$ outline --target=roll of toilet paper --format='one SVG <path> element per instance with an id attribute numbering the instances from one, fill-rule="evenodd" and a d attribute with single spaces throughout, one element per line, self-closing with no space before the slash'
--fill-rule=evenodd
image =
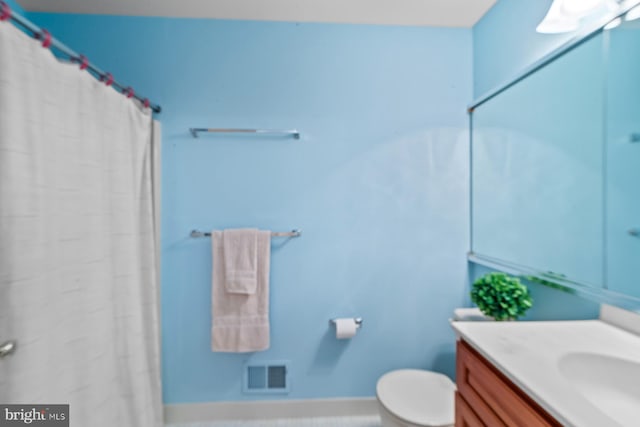
<path id="1" fill-rule="evenodd" d="M 356 333 L 357 329 L 357 325 L 354 318 L 340 318 L 336 319 L 335 318 L 336 336 L 337 339 L 348 339 L 353 337 Z"/>

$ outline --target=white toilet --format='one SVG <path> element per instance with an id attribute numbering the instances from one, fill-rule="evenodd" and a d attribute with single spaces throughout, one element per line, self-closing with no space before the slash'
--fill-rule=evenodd
<path id="1" fill-rule="evenodd" d="M 453 382 L 445 375 L 424 370 L 411 369 L 393 370 L 383 376 L 377 381 L 376 393 L 382 427 L 453 427 L 455 414 L 454 405 L 454 393 L 456 388 Z"/>
<path id="2" fill-rule="evenodd" d="M 382 427 L 453 427 L 455 422 L 454 396 L 456 388 L 454 383 L 445 375 L 425 370 L 408 369 L 390 371 L 382 376 L 377 383 L 376 392 Z M 482 314 L 477 308 L 464 308 L 454 310 L 453 321 L 485 321 L 490 319 Z"/>

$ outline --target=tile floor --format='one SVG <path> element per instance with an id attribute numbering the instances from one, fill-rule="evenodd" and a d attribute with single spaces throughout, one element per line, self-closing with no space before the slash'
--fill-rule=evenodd
<path id="1" fill-rule="evenodd" d="M 380 427 L 380 418 L 376 415 L 374 416 L 331 417 L 305 418 L 275 419 L 270 420 L 230 421 L 201 422 L 186 424 L 169 424 L 165 427 Z"/>

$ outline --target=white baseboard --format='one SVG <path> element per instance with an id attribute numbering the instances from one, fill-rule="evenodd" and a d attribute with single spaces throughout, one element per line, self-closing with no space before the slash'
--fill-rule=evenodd
<path id="1" fill-rule="evenodd" d="M 183 423 L 226 420 L 246 420 L 287 418 L 373 415 L 377 414 L 377 401 L 375 397 L 366 398 L 346 398 L 295 400 L 279 400 L 236 402 L 216 402 L 181 404 L 170 404 L 164 406 L 165 423 Z"/>

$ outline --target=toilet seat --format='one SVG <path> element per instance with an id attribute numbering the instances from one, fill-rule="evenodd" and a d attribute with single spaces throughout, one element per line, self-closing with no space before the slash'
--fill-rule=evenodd
<path id="1" fill-rule="evenodd" d="M 389 372 L 381 377 L 377 383 L 376 392 L 378 400 L 388 411 L 396 417 L 408 423 L 420 426 L 432 427 L 449 426 L 453 424 L 455 416 L 454 403 L 455 386 L 449 378 L 442 374 L 423 370 L 409 369 L 403 369 Z"/>

